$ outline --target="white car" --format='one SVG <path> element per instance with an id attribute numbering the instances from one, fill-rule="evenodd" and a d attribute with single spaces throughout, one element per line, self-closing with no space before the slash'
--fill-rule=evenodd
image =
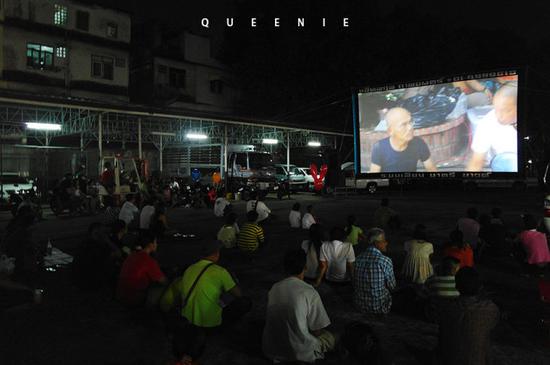
<path id="1" fill-rule="evenodd" d="M 345 177 L 345 183 L 346 187 L 353 187 L 357 190 L 365 190 L 371 194 L 375 193 L 379 187 L 389 187 L 389 179 L 374 179 L 360 178 L 356 178 L 355 173 L 354 162 L 346 162 L 341 165 L 341 169 L 344 173 Z"/>
<path id="2" fill-rule="evenodd" d="M 0 198 L 7 199 L 9 195 L 14 193 L 17 194 L 21 193 L 21 192 L 33 189 L 33 183 L 28 178 L 22 177 L 15 173 L 5 173 L 0 176 Z"/>
<path id="3" fill-rule="evenodd" d="M 304 174 L 306 179 L 307 185 L 307 187 L 309 191 L 313 191 L 314 189 L 314 180 L 312 174 L 311 176 L 310 168 L 308 167 L 299 167 L 298 169 Z"/>

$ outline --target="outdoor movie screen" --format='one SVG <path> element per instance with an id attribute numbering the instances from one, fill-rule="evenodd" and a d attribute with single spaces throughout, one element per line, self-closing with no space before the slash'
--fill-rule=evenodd
<path id="1" fill-rule="evenodd" d="M 500 72 L 475 76 L 499 75 L 491 78 L 456 77 L 419 83 L 402 84 L 388 87 L 360 90 L 356 95 L 356 148 L 360 163 L 359 172 L 364 174 L 375 173 L 390 177 L 396 173 L 420 173 L 416 175 L 442 175 L 426 173 L 436 172 L 463 173 L 467 172 L 518 173 L 518 132 L 517 128 L 518 102 L 518 75 L 514 72 Z"/>

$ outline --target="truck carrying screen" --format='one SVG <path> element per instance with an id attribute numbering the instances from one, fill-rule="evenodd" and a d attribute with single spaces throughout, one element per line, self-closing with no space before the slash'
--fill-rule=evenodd
<path id="1" fill-rule="evenodd" d="M 381 177 L 398 177 L 403 173 L 414 174 L 410 177 L 435 177 L 443 173 L 444 177 L 458 177 L 472 173 L 488 173 L 493 175 L 501 173 L 518 173 L 518 87 L 519 77 L 515 70 L 447 78 L 423 82 L 392 85 L 381 88 L 359 90 L 354 96 L 355 108 L 355 123 L 357 172 L 363 174 L 375 174 Z"/>

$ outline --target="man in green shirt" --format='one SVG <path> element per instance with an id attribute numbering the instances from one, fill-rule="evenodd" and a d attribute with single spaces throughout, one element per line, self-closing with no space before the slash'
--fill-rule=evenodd
<path id="1" fill-rule="evenodd" d="M 198 327 L 208 328 L 219 327 L 223 323 L 230 324 L 240 318 L 252 308 L 250 299 L 242 296 L 241 291 L 228 271 L 224 268 L 216 264 L 220 257 L 220 249 L 224 244 L 219 241 L 209 241 L 204 243 L 202 259 L 187 268 L 183 275 L 175 280 L 166 291 L 161 299 L 161 309 L 166 312 L 173 308 L 178 303 L 182 303 L 182 298 L 187 298 L 186 304 L 181 310 L 181 315 L 187 319 L 190 323 Z M 229 293 L 230 300 L 224 299 L 222 303 L 221 298 L 223 293 Z M 189 294 L 191 288 L 202 271 L 202 273 L 191 293 Z"/>

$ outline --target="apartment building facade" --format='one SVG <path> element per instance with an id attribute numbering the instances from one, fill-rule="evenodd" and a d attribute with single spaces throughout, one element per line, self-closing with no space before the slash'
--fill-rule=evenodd
<path id="1" fill-rule="evenodd" d="M 0 0 L 0 89 L 77 99 L 101 101 L 112 103 L 128 103 L 130 42 L 131 38 L 131 16 L 124 12 L 68 0 Z"/>

